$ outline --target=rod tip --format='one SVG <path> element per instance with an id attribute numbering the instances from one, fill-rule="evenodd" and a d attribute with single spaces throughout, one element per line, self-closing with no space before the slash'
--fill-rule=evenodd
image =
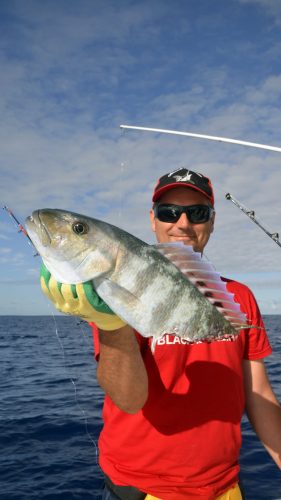
<path id="1" fill-rule="evenodd" d="M 230 193 L 226 193 L 225 196 L 226 199 L 229 200 L 231 199 L 231 194 Z"/>

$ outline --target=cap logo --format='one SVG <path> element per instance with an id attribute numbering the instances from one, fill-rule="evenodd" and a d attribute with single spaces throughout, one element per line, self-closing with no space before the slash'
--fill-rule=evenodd
<path id="1" fill-rule="evenodd" d="M 179 182 L 190 181 L 192 177 L 192 171 L 191 173 L 187 170 L 185 175 L 174 175 L 180 170 L 184 170 L 181 168 L 178 169 L 168 174 L 168 177 L 170 177 L 174 178 L 176 182 Z"/>

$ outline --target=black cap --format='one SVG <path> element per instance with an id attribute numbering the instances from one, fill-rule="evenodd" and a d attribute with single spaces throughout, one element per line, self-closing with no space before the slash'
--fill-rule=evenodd
<path id="1" fill-rule="evenodd" d="M 173 188 L 180 186 L 183 186 L 191 188 L 200 192 L 204 195 L 211 201 L 212 205 L 214 205 L 214 195 L 212 186 L 210 180 L 206 177 L 200 173 L 189 170 L 181 167 L 181 168 L 166 174 L 161 177 L 155 187 L 152 200 L 154 202 L 158 200 L 162 194 Z"/>

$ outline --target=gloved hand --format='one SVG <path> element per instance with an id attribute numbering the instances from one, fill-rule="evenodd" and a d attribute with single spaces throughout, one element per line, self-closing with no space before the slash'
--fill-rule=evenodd
<path id="1" fill-rule="evenodd" d="M 95 323 L 97 327 L 103 330 L 113 330 L 118 329 L 126 324 L 123 320 L 116 316 L 106 303 L 103 301 L 95 291 L 90 281 L 74 285 L 64 284 L 57 282 L 48 270 L 43 263 L 40 273 L 40 281 L 42 290 L 53 303 L 58 310 L 64 313 L 80 317 L 86 321 Z"/>

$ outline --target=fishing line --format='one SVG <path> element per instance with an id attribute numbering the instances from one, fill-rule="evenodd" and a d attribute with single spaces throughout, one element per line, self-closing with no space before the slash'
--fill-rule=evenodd
<path id="1" fill-rule="evenodd" d="M 120 225 L 122 213 L 124 209 L 124 192 L 123 194 L 121 188 L 120 190 L 120 197 L 118 215 L 118 225 Z M 125 162 L 121 162 L 120 165 L 120 183 L 122 184 L 123 182 L 125 170 Z"/>
<path id="2" fill-rule="evenodd" d="M 72 376 L 69 374 L 67 365 L 66 360 L 65 350 L 61 338 L 59 334 L 58 327 L 53 311 L 51 311 L 51 315 L 53 319 L 56 337 L 61 349 L 65 371 L 74 389 L 74 396 L 75 402 L 83 418 L 85 427 L 86 433 L 90 441 L 94 446 L 95 452 L 96 465 L 98 465 L 98 448 L 97 443 L 92 437 L 89 430 L 88 422 L 88 418 L 84 409 L 81 405 L 78 400 L 78 393 L 77 386 Z M 26 236 L 28 244 L 34 249 L 35 248 L 32 241 L 23 225 L 20 222 L 12 211 L 7 206 L 3 206 L 3 208 L 8 214 L 11 218 L 14 224 L 18 228 L 19 228 L 18 232 L 22 232 Z M 83 320 L 76 324 L 79 326 L 83 334 L 83 339 L 85 339 L 85 333 L 82 328 Z M 39 256 L 38 251 L 32 256 Z M 50 310 L 50 305 L 48 300 L 47 305 Z M 85 342 L 84 345 L 85 348 Z"/>
<path id="3" fill-rule="evenodd" d="M 39 255 L 33 243 L 24 227 L 22 225 L 14 214 L 11 209 L 10 210 L 7 206 L 3 206 L 3 210 L 5 210 L 11 218 L 13 221 L 14 225 L 18 228 L 18 232 L 20 233 L 22 232 L 27 238 L 28 243 L 33 249 L 34 250 L 35 248 L 36 254 L 35 252 L 34 256 L 38 256 Z"/>
<path id="4" fill-rule="evenodd" d="M 64 366 L 67 376 L 72 384 L 74 391 L 74 396 L 76 405 L 80 412 L 83 418 L 85 427 L 86 433 L 90 441 L 94 446 L 95 452 L 96 465 L 100 466 L 99 465 L 98 460 L 98 449 L 97 442 L 93 438 L 89 430 L 88 419 L 87 415 L 84 409 L 78 400 L 78 391 L 77 386 L 74 379 L 70 373 L 66 361 L 66 356 L 64 346 L 61 337 L 60 338 L 57 322 L 54 314 L 52 311 L 52 316 L 54 323 L 55 331 L 57 339 L 61 349 L 63 360 Z M 79 325 L 81 330 L 84 338 L 84 332 L 81 327 L 81 322 L 77 325 Z"/>

